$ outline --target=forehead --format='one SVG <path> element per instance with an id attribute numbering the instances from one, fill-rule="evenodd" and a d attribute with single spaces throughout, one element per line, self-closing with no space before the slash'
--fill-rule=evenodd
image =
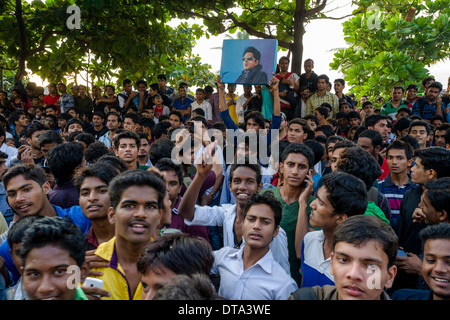
<path id="1" fill-rule="evenodd" d="M 21 174 L 11 178 L 6 187 L 7 190 L 11 190 L 13 189 L 23 187 L 21 186 L 26 185 L 39 186 L 39 185 L 36 181 L 28 179 L 27 179 Z"/>
<path id="2" fill-rule="evenodd" d="M 250 208 L 247 213 L 247 216 L 251 216 L 260 218 L 265 219 L 274 219 L 274 212 L 270 206 L 266 204 L 255 204 L 250 207 Z"/>
<path id="3" fill-rule="evenodd" d="M 28 254 L 26 259 L 24 267 L 31 266 L 35 269 L 36 268 L 42 269 L 49 268 L 60 265 L 77 265 L 75 259 L 70 256 L 69 251 L 57 245 L 53 244 L 47 244 L 42 247 L 36 248 L 31 249 Z"/>
<path id="4" fill-rule="evenodd" d="M 302 125 L 301 125 L 297 123 L 292 123 L 289 125 L 289 129 L 296 130 L 303 130 L 303 129 Z"/>
<path id="5" fill-rule="evenodd" d="M 257 178 L 257 174 L 254 170 L 249 167 L 245 166 L 239 166 L 241 167 L 237 167 L 232 173 L 233 178 L 247 179 L 250 178 L 256 179 Z"/>
<path id="6" fill-rule="evenodd" d="M 136 144 L 136 143 L 135 139 L 129 138 L 122 138 L 121 140 L 120 138 L 119 144 Z"/>
<path id="7" fill-rule="evenodd" d="M 104 181 L 97 177 L 86 177 L 82 183 L 80 187 L 80 189 L 85 189 L 94 188 L 107 185 Z"/>
<path id="8" fill-rule="evenodd" d="M 389 149 L 387 153 L 387 155 L 394 156 L 406 156 L 406 151 L 403 149 Z"/>
<path id="9" fill-rule="evenodd" d="M 147 185 L 145 186 L 131 186 L 127 188 L 123 191 L 121 195 L 120 202 L 129 201 L 134 201 L 140 203 L 153 202 L 158 201 L 158 192 L 152 187 Z"/>
<path id="10" fill-rule="evenodd" d="M 430 239 L 426 240 L 424 247 L 424 255 L 427 254 L 440 255 L 438 256 L 450 257 L 450 239 L 443 238 L 441 239 Z"/>
<path id="11" fill-rule="evenodd" d="M 178 181 L 178 177 L 175 171 L 176 170 L 167 170 L 165 171 L 161 171 L 161 172 L 163 176 L 166 181 L 170 181 L 174 180 Z"/>
<path id="12" fill-rule="evenodd" d="M 383 262 L 387 265 L 388 261 L 388 256 L 384 251 L 382 247 L 381 243 L 375 240 L 369 240 L 363 243 L 362 243 L 357 246 L 351 243 L 340 241 L 335 244 L 334 252 L 337 254 L 343 254 L 349 257 L 353 260 L 379 260 Z"/>
<path id="13" fill-rule="evenodd" d="M 303 155 L 304 154 L 291 152 L 292 153 L 289 153 L 284 162 L 290 162 L 302 164 L 308 164 L 308 159 Z"/>
<path id="14" fill-rule="evenodd" d="M 372 146 L 372 140 L 370 138 L 364 137 L 360 137 L 358 138 L 358 142 L 357 144 L 361 146 Z"/>
<path id="15" fill-rule="evenodd" d="M 412 128 L 411 126 L 411 131 L 425 131 L 426 133 L 426 127 L 424 126 L 413 126 Z"/>

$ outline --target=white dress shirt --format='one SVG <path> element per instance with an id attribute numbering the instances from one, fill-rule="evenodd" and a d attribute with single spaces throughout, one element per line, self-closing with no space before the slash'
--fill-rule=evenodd
<path id="1" fill-rule="evenodd" d="M 188 225 L 215 226 L 223 226 L 223 234 L 224 246 L 233 247 L 235 246 L 234 239 L 234 223 L 236 216 L 236 204 L 232 205 L 228 204 L 222 204 L 224 205 L 211 207 L 209 206 L 202 206 L 196 205 L 195 210 L 194 219 L 190 221 L 185 219 L 185 223 Z M 290 276 L 290 266 L 288 256 L 289 256 L 286 232 L 280 226 L 278 235 L 271 242 L 270 247 L 274 258 L 285 271 Z M 244 246 L 244 241 L 242 241 L 241 248 Z"/>
<path id="2" fill-rule="evenodd" d="M 293 291 L 299 289 L 296 283 L 273 258 L 272 253 L 270 249 L 258 262 L 244 271 L 243 260 L 243 254 L 244 248 L 236 249 L 229 247 L 225 247 L 214 252 L 214 264 L 211 272 L 214 274 L 220 274 L 220 286 L 218 294 L 226 299 L 235 300 L 287 300 Z"/>

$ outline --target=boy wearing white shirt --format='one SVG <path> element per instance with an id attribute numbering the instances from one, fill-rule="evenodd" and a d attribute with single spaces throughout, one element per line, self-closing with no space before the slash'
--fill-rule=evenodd
<path id="1" fill-rule="evenodd" d="M 203 109 L 205 113 L 205 117 L 210 125 L 212 122 L 212 107 L 210 103 L 204 99 L 204 96 L 205 92 L 203 88 L 198 88 L 196 91 L 196 101 L 194 101 L 191 105 L 192 109 L 191 110 L 193 111 L 198 108 L 199 108 Z M 192 117 L 192 112 L 191 115 Z"/>
<path id="2" fill-rule="evenodd" d="M 246 241 L 241 249 L 226 247 L 214 252 L 214 263 L 211 273 L 220 275 L 219 295 L 227 299 L 236 300 L 286 300 L 297 287 L 296 283 L 274 259 L 270 245 L 277 236 L 280 230 L 279 224 L 281 220 L 282 207 L 279 201 L 270 193 L 261 194 L 255 194 L 248 200 L 243 213 L 244 219 L 242 229 L 243 237 Z"/>

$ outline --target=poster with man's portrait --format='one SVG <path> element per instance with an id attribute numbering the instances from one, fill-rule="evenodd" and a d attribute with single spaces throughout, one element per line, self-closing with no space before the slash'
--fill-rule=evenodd
<path id="1" fill-rule="evenodd" d="M 276 59 L 278 43 L 276 39 L 228 39 L 223 41 L 221 68 L 220 75 L 223 83 L 228 83 L 254 85 L 268 85 L 276 69 Z"/>

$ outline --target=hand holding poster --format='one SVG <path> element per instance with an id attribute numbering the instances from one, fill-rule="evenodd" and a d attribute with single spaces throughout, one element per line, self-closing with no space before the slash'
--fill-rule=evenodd
<path id="1" fill-rule="evenodd" d="M 229 40 L 224 40 L 222 50 L 221 72 L 220 73 L 223 83 L 245 84 L 252 85 L 268 85 L 275 71 L 276 65 L 277 43 L 277 39 L 253 39 L 237 40 L 231 39 Z"/>

